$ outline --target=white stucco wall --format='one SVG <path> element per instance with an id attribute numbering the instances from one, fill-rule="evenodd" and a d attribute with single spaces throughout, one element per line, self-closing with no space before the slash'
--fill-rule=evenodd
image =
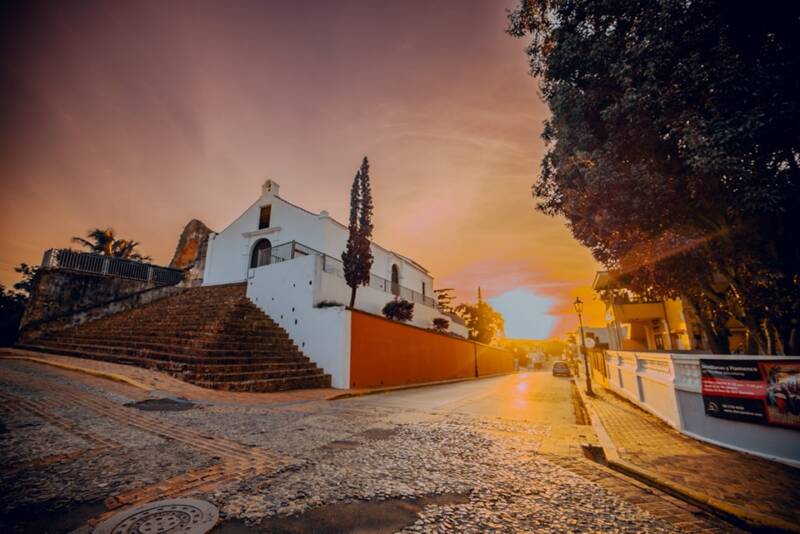
<path id="1" fill-rule="evenodd" d="M 285 330 L 303 353 L 332 376 L 332 386 L 338 388 L 349 388 L 350 314 L 342 307 L 314 308 L 319 281 L 319 256 L 309 256 L 293 260 L 252 269 L 247 284 L 247 296 Z"/>
<path id="2" fill-rule="evenodd" d="M 252 248 L 261 239 L 267 238 L 273 246 L 295 241 L 315 249 L 323 251 L 328 248 L 324 228 L 325 222 L 323 218 L 294 206 L 277 196 L 275 191 L 265 190 L 260 198 L 226 228 L 217 234 L 212 234 L 209 239 L 204 277 L 204 285 L 212 285 L 245 281 L 249 267 Z M 261 207 L 271 205 L 270 227 L 258 230 Z"/>
<path id="3" fill-rule="evenodd" d="M 620 351 L 610 350 L 605 352 L 606 362 L 609 372 L 609 388 L 646 410 L 652 413 L 683 433 L 700 440 L 800 467 L 800 431 L 776 426 L 761 425 L 713 417 L 706 415 L 702 397 L 700 359 L 705 358 L 733 360 L 773 360 L 777 357 L 702 354 L 696 353 L 674 353 L 639 351 Z"/>
<path id="4" fill-rule="evenodd" d="M 265 238 L 274 246 L 295 241 L 324 253 L 339 260 L 346 246 L 348 231 L 346 227 L 323 212 L 315 214 L 293 204 L 278 196 L 279 187 L 273 182 L 267 182 L 263 188 L 261 196 L 225 229 L 209 238 L 204 276 L 204 286 L 245 281 L 249 267 L 251 250 L 258 240 Z M 391 281 L 391 266 L 397 264 L 400 277 L 399 284 L 422 294 L 424 282 L 426 296 L 433 296 L 433 280 L 430 274 L 421 269 L 405 258 L 373 242 L 372 249 L 374 260 L 371 272 Z M 270 227 L 259 231 L 258 226 L 261 207 L 271 205 Z"/>
<path id="5" fill-rule="evenodd" d="M 317 295 L 317 303 L 324 301 L 349 304 L 351 289 L 343 278 L 334 274 L 322 271 L 320 275 L 319 291 Z M 395 297 L 391 294 L 368 286 L 362 286 L 357 289 L 355 308 L 370 313 L 381 315 L 384 305 Z M 415 303 L 413 319 L 409 323 L 422 328 L 433 328 L 433 318 L 445 318 L 450 322 L 449 331 L 465 338 L 469 335 L 466 327 L 456 323 L 434 308 Z"/>

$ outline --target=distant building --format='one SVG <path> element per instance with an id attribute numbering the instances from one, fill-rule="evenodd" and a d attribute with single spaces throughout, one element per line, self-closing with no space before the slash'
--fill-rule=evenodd
<path id="1" fill-rule="evenodd" d="M 625 288 L 620 288 L 607 271 L 601 271 L 596 273 L 592 288 L 602 296 L 606 308 L 605 316 L 608 344 L 608 348 L 615 350 L 653 350 L 674 351 L 709 350 L 699 325 L 689 309 L 679 299 L 647 299 Z M 744 342 L 744 328 L 732 321 L 728 326 L 732 333 L 730 343 L 732 349 L 742 346 Z"/>

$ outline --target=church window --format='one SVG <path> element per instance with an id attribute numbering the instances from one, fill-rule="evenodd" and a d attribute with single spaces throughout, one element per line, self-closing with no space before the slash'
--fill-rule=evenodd
<path id="1" fill-rule="evenodd" d="M 268 228 L 270 225 L 271 209 L 271 205 L 267 205 L 260 208 L 259 227 L 257 228 L 261 229 Z"/>

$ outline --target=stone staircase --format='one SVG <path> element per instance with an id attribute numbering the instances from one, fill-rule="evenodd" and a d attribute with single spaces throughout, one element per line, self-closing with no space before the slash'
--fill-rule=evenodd
<path id="1" fill-rule="evenodd" d="M 222 390 L 263 392 L 303 388 L 330 387 L 331 378 L 300 352 L 284 330 L 247 298 L 245 284 L 231 284 L 187 289 L 179 294 L 140 307 L 26 341 L 17 346 L 22 348 L 138 366 L 161 371 L 198 386 Z"/>

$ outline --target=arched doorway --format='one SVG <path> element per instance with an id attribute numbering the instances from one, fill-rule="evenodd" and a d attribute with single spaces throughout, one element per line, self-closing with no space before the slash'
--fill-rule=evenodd
<path id="1" fill-rule="evenodd" d="M 267 239 L 259 239 L 252 248 L 250 264 L 250 268 L 254 268 L 269 264 L 271 263 L 271 242 Z"/>
<path id="2" fill-rule="evenodd" d="M 397 296 L 400 294 L 399 277 L 399 273 L 397 265 L 393 263 L 391 270 L 391 293 Z"/>

